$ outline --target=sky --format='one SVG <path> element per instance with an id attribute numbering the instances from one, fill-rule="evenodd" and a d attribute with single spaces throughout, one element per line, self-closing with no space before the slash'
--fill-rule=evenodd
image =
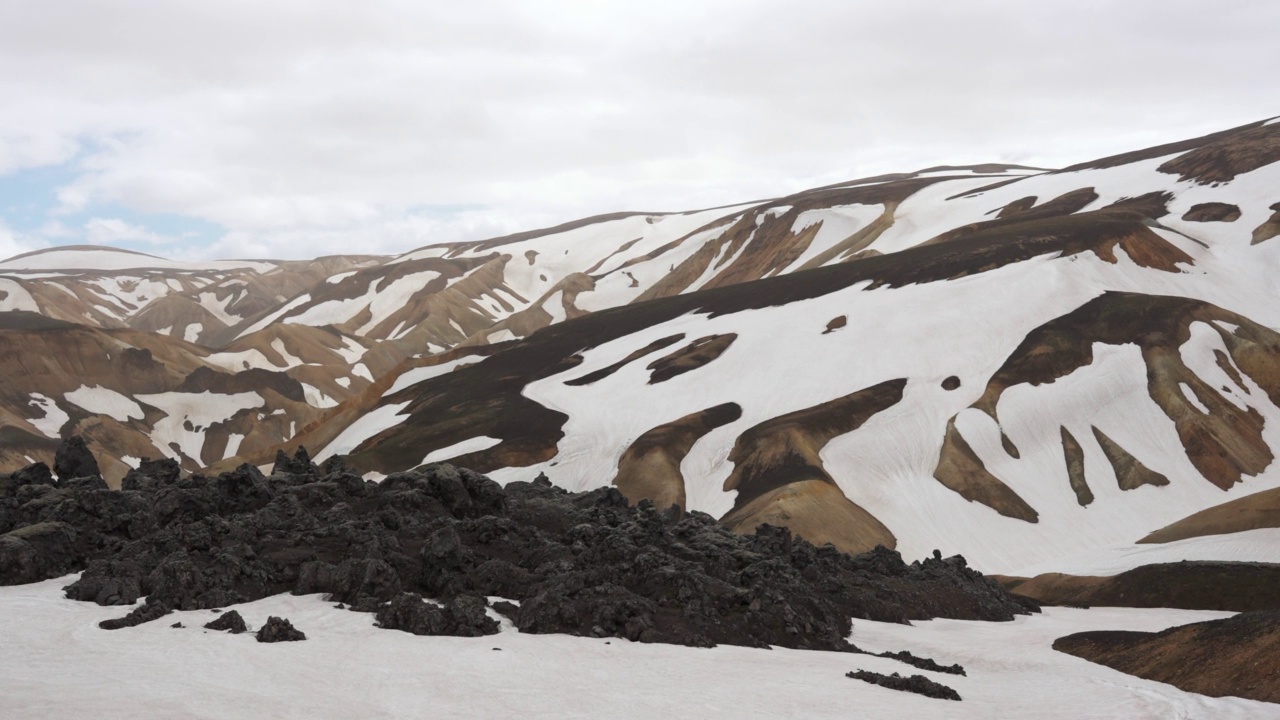
<path id="1" fill-rule="evenodd" d="M 1273 0 L 1061 2 L 787 0 L 501 1 L 168 0 L 164 2 L 0 0 L 0 257 L 58 244 L 104 244 L 173 257 L 301 258 L 336 253 L 395 253 L 433 243 L 485 238 L 606 212 L 687 210 L 771 197 L 852 178 L 937 165 L 1003 161 L 1053 168 L 1280 115 L 1279 3 Z"/>

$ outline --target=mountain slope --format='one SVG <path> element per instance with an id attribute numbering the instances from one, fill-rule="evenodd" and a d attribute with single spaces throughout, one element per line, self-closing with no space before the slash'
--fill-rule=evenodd
<path id="1" fill-rule="evenodd" d="M 842 183 L 771 200 L 693 212 L 615 214 L 480 242 L 430 246 L 393 258 L 329 258 L 307 263 L 191 270 L 170 285 L 175 270 L 102 269 L 83 277 L 64 253 L 57 268 L 0 263 L 0 304 L 68 321 L 148 331 L 193 356 L 186 371 L 287 378 L 304 389 L 286 430 L 253 431 L 252 413 L 244 414 L 241 446 L 213 438 L 187 466 L 269 462 L 276 449 L 305 444 L 321 458 L 348 453 L 354 466 L 379 474 L 446 459 L 507 481 L 545 475 L 575 491 L 614 483 L 630 498 L 708 512 L 746 533 L 765 521 L 853 552 L 886 543 L 916 557 L 936 547 L 965 554 L 978 568 L 1016 574 L 1101 552 L 1125 552 L 1145 535 L 1235 498 L 1280 487 L 1274 460 L 1280 448 L 1280 243 L 1273 239 L 1280 188 L 1280 123 L 1262 123 L 1053 171 L 1002 165 L 944 167 Z M 37 391 L 67 413 L 71 388 L 29 378 L 24 403 Z M 1280 559 L 1280 546 L 1263 541 L 1257 559 Z M 47 441 L 25 416 L 12 421 L 36 440 Z M 143 281 L 174 290 L 139 298 Z M 105 441 L 95 448 L 116 458 L 128 453 Z"/>

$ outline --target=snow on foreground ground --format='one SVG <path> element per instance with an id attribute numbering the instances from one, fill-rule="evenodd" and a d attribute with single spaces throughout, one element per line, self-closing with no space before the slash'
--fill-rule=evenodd
<path id="1" fill-rule="evenodd" d="M 477 638 L 425 637 L 372 628 L 373 616 L 336 609 L 319 597 L 280 595 L 235 607 L 254 629 L 271 614 L 288 618 L 309 638 L 301 643 L 258 644 L 250 635 L 230 635 L 201 629 L 216 614 L 208 611 L 177 612 L 158 621 L 116 631 L 99 630 L 97 622 L 125 614 L 123 609 L 65 600 L 60 591 L 74 576 L 0 590 L 0 718 L 309 718 L 745 718 L 1280 718 L 1280 706 L 1234 698 L 1209 698 L 1129 676 L 1050 649 L 1054 638 L 1085 630 L 1122 629 L 1149 631 L 1228 616 L 1232 613 L 1173 610 L 1047 608 L 1044 614 L 1002 623 L 937 620 L 906 626 L 855 620 L 852 641 L 867 651 L 902 650 L 965 666 L 967 678 L 918 670 L 888 659 L 839 653 L 730 647 L 703 649 L 555 635 L 521 635 L 506 621 L 499 635 Z M 858 668 L 885 673 L 923 674 L 958 690 L 963 702 L 939 700 L 877 687 L 843 676 Z"/>

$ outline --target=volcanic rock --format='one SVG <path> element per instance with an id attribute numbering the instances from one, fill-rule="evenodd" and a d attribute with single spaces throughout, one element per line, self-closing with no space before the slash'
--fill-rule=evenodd
<path id="1" fill-rule="evenodd" d="M 62 483 L 76 478 L 95 477 L 101 478 L 101 473 L 97 462 L 81 436 L 76 435 L 66 439 L 59 447 L 55 457 L 54 472 Z"/>
<path id="2" fill-rule="evenodd" d="M 256 632 L 255 639 L 261 643 L 268 643 L 298 641 L 306 640 L 305 634 L 293 627 L 289 620 L 274 616 L 270 616 L 265 624 Z"/>
<path id="3" fill-rule="evenodd" d="M 895 672 L 887 676 L 879 673 L 863 670 L 847 673 L 846 677 L 862 680 L 869 683 L 896 690 L 911 692 L 933 698 L 960 701 L 961 697 L 954 689 L 931 680 L 921 675 L 915 675 L 904 677 Z"/>
<path id="4" fill-rule="evenodd" d="M 239 634 L 247 631 L 247 627 L 241 615 L 236 610 L 231 610 L 224 613 L 214 620 L 204 625 L 205 628 L 217 631 L 227 631 L 233 634 Z"/>
<path id="5" fill-rule="evenodd" d="M 815 546 L 781 528 L 761 526 L 754 535 L 738 535 L 702 512 L 660 511 L 647 501 L 632 507 L 615 487 L 573 494 L 542 480 L 500 486 L 482 475 L 445 464 L 427 465 L 371 484 L 343 471 L 326 475 L 310 462 L 266 477 L 248 464 L 217 476 L 180 476 L 164 465 L 140 466 L 134 490 L 112 491 L 24 484 L 0 506 L 0 530 L 6 531 L 0 553 L 0 583 L 10 584 L 83 571 L 64 591 L 69 598 L 109 605 L 133 603 L 140 597 L 180 610 L 220 608 L 285 592 L 323 594 L 355 611 L 376 612 L 379 626 L 424 634 L 489 635 L 499 628 L 479 598 L 493 595 L 513 600 L 500 608 L 522 632 L 572 634 L 702 646 L 718 644 L 849 650 L 850 617 L 896 622 L 937 617 L 1004 621 L 1035 609 L 1033 601 L 1017 599 L 955 557 L 906 564 L 898 553 L 882 548 L 857 556 Z"/>
<path id="6" fill-rule="evenodd" d="M 376 619 L 381 628 L 400 630 L 418 635 L 443 635 L 469 637 L 496 634 L 499 630 L 499 623 L 486 615 L 484 600 L 473 596 L 460 596 L 447 603 L 438 605 L 428 602 L 415 593 L 406 593 L 397 597 L 377 612 Z"/>
<path id="7" fill-rule="evenodd" d="M 146 603 L 130 612 L 124 617 L 100 622 L 98 627 L 108 630 L 112 630 L 131 627 L 158 619 L 173 612 L 165 603 L 149 599 Z"/>

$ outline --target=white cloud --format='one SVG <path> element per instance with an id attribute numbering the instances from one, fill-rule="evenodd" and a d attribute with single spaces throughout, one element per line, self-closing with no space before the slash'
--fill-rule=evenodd
<path id="1" fill-rule="evenodd" d="M 161 245 L 173 242 L 173 238 L 166 237 L 150 231 L 144 227 L 115 218 L 91 218 L 84 226 L 84 239 L 88 244 L 103 245 L 116 245 L 132 243 L 143 243 L 153 245 Z"/>
<path id="2" fill-rule="evenodd" d="M 66 8 L 58 3 L 23 3 L 7 10 L 0 31 L 0 95 L 14 111 L 0 113 L 0 172 L 64 161 L 81 149 L 81 174 L 58 194 L 67 213 L 108 201 L 137 211 L 190 215 L 228 228 L 215 253 L 257 249 L 276 257 L 307 253 L 311 244 L 341 249 L 347 237 L 376 248 L 399 249 L 541 218 L 548 222 L 619 209 L 683 209 L 775 195 L 833 179 L 954 162 L 1003 160 L 1053 166 L 1208 132 L 1280 112 L 1271 28 L 1280 23 L 1280 4 L 1269 2 L 991 2 L 852 3 L 760 0 L 609 3 L 563 0 L 459 3 L 219 2 L 138 3 L 118 0 Z M 424 205 L 485 206 L 494 219 L 425 220 L 412 209 Z"/>
<path id="3" fill-rule="evenodd" d="M 35 238 L 21 237 L 0 220 L 0 260 L 7 259 L 13 256 L 33 251 L 48 245 Z"/>

